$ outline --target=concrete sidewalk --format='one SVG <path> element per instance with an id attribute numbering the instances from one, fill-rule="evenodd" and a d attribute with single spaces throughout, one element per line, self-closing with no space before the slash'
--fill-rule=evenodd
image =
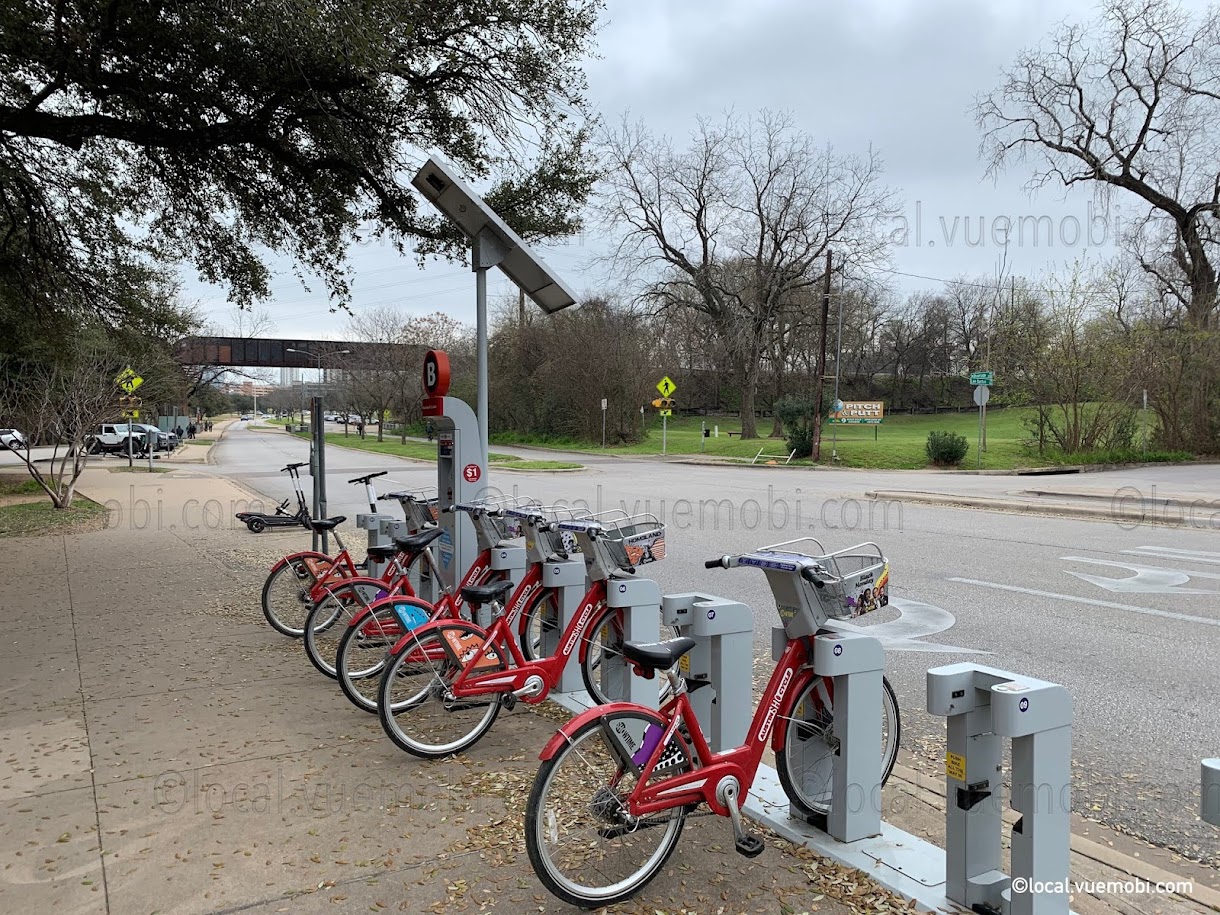
<path id="1" fill-rule="evenodd" d="M 361 713 L 309 665 L 298 643 L 276 635 L 263 620 L 257 598 L 267 569 L 278 556 L 308 543 L 304 531 L 251 535 L 231 517 L 251 500 L 249 492 L 188 465 L 168 474 L 134 475 L 89 469 L 81 491 L 112 508 L 110 528 L 92 534 L 9 541 L 12 560 L 27 573 L 0 593 L 0 612 L 9 623 L 0 650 L 5 677 L 0 722 L 5 767 L 0 774 L 0 911 L 152 913 L 403 911 L 407 912 L 568 911 L 540 885 L 523 853 L 522 810 L 537 768 L 536 752 L 567 714 L 550 704 L 508 712 L 468 755 L 429 764 L 400 753 L 385 738 L 375 718 Z M 734 854 L 727 821 L 693 817 L 666 871 L 637 898 L 616 912 L 895 912 L 906 907 L 859 872 L 850 872 L 776 839 L 752 862 Z M 934 842 L 943 839 L 943 803 L 935 780 L 904 768 L 887 787 L 884 804 L 898 826 Z M 1080 915 L 1137 912 L 1195 915 L 1216 903 L 1203 891 L 1193 898 L 1104 894 L 1072 900 Z M 1073 875 L 1080 879 L 1123 879 L 1149 864 L 1115 854 L 1109 863 L 1074 839 Z"/>
<path id="2" fill-rule="evenodd" d="M 5 673 L 0 721 L 4 766 L 0 776 L 0 912 L 161 913 L 402 911 L 407 912 L 566 911 L 538 882 L 523 852 L 523 806 L 537 768 L 536 752 L 567 715 L 551 705 L 503 714 L 489 735 L 467 755 L 429 764 L 402 754 L 385 738 L 375 717 L 362 714 L 310 666 L 297 642 L 278 636 L 263 622 L 257 596 L 273 559 L 308 542 L 303 531 L 254 537 L 230 517 L 250 496 L 230 483 L 188 469 L 148 476 L 112 473 L 88 470 L 81 490 L 112 509 L 111 528 L 91 534 L 9 541 L 10 559 L 26 573 L 9 581 L 0 598 L 7 625 L 0 652 Z M 754 861 L 735 855 L 727 820 L 692 818 L 667 869 L 639 898 L 619 909 L 630 912 L 868 912 L 902 904 L 868 882 L 775 841 Z M 850 907 L 829 898 L 841 894 L 853 900 Z"/>

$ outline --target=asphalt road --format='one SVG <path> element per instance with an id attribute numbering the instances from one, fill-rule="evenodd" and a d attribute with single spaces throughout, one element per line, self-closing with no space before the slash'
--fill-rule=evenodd
<path id="1" fill-rule="evenodd" d="M 891 561 L 893 602 L 861 623 L 887 643 L 888 674 L 899 695 L 905 730 L 903 744 L 916 761 L 933 768 L 945 724 L 924 712 L 926 670 L 965 659 L 1066 685 L 1075 700 L 1074 806 L 1078 813 L 1197 860 L 1220 861 L 1216 831 L 1198 820 L 1199 759 L 1220 754 L 1220 703 L 1216 699 L 1220 654 L 1220 517 L 1203 516 L 1195 529 L 1071 519 L 868 501 L 863 493 L 880 488 L 996 494 L 1027 488 L 1030 480 L 1015 477 L 715 467 L 601 456 L 587 459 L 584 472 L 565 474 L 491 473 L 491 485 L 551 502 L 581 500 L 592 508 L 653 512 L 668 522 L 667 559 L 646 569 L 665 592 L 699 591 L 744 601 L 755 609 L 756 654 L 769 657 L 771 627 L 779 622 L 764 578 L 754 570 L 705 571 L 702 560 L 803 536 L 815 536 L 832 550 L 864 541 L 878 542 Z M 237 425 L 213 451 L 214 471 L 276 499 L 290 496 L 289 480 L 275 469 L 308 456 L 308 444 L 278 433 L 257 433 Z M 333 447 L 327 453 L 329 513 L 349 515 L 365 509 L 362 489 L 344 484 L 355 473 L 391 469 L 380 488 L 436 486 L 434 466 Z M 1143 491 L 1215 491 L 1216 466 L 1129 470 L 1086 477 L 1091 490 L 1137 486 Z"/>

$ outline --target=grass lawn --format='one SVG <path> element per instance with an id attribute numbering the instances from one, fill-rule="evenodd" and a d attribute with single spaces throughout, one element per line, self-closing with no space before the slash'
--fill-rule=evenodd
<path id="1" fill-rule="evenodd" d="M 340 433 L 325 433 L 326 443 L 354 449 L 420 460 L 436 461 L 436 445 L 422 442 L 413 442 L 401 443 L 395 438 L 388 438 L 379 443 L 373 435 L 362 439 L 357 435 L 344 436 Z M 515 469 L 577 469 L 583 465 L 560 461 L 540 461 L 534 462 L 522 461 L 518 456 L 493 452 L 488 455 L 491 464 L 512 464 Z M 299 437 L 309 439 L 309 433 L 293 433 Z"/>
<path id="2" fill-rule="evenodd" d="M 823 429 L 822 463 L 829 465 L 833 446 L 839 455 L 838 466 L 875 469 L 918 469 L 928 466 L 925 445 L 928 433 L 935 430 L 961 433 L 970 444 L 962 469 L 978 468 L 978 419 L 976 411 L 930 415 L 890 415 L 880 427 L 826 424 Z M 666 454 L 671 455 L 701 455 L 708 457 L 749 462 L 762 448 L 765 455 L 779 455 L 776 463 L 782 463 L 787 451 L 783 440 L 766 437 L 745 441 L 725 433 L 740 431 L 739 419 L 730 416 L 704 418 L 709 429 L 719 425 L 719 437 L 701 438 L 700 417 L 675 417 L 668 423 Z M 1051 455 L 1040 456 L 1027 445 L 1031 436 L 1022 419 L 1034 413 L 1032 409 L 1016 408 L 989 411 L 987 421 L 987 449 L 982 456 L 982 469 L 1005 470 L 1021 467 L 1049 466 L 1064 461 Z M 641 443 L 606 448 L 609 453 L 660 455 L 662 431 L 658 417 L 650 417 L 649 436 Z M 1115 456 L 1078 455 L 1070 463 L 1099 463 L 1140 460 L 1139 453 Z M 573 443 L 570 448 L 595 453 L 602 451 L 593 445 Z M 545 442 L 533 446 L 569 450 L 567 443 Z M 759 431 L 770 432 L 770 419 L 759 418 Z M 518 437 L 506 437 L 502 440 L 530 444 Z M 1160 460 L 1170 456 L 1147 455 L 1149 460 Z M 807 459 L 792 463 L 808 465 Z M 831 442 L 837 434 L 837 446 Z"/>
<path id="3" fill-rule="evenodd" d="M 57 511 L 47 499 L 34 502 L 0 506 L 0 537 L 40 536 L 52 534 L 77 533 L 100 529 L 104 525 L 108 510 L 104 506 L 77 495 L 71 508 Z"/>
<path id="4" fill-rule="evenodd" d="M 25 476 L 0 477 L 0 496 L 14 496 L 37 495 L 45 496 L 44 489 L 34 480 L 27 475 Z"/>
<path id="5" fill-rule="evenodd" d="M 146 463 L 143 464 L 137 463 L 130 467 L 126 466 L 112 467 L 107 468 L 110 473 L 166 473 L 170 472 L 175 468 L 169 467 L 155 466 L 150 470 Z"/>

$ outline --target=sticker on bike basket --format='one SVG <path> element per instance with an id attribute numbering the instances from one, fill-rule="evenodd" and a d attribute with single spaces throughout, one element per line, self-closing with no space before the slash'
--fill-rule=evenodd
<path id="1" fill-rule="evenodd" d="M 962 755 L 947 751 L 945 759 L 945 770 L 946 776 L 964 782 L 966 779 L 966 757 Z"/>
<path id="2" fill-rule="evenodd" d="M 802 567 L 800 563 L 780 560 L 771 557 L 747 554 L 740 557 L 738 561 L 738 566 L 747 566 L 773 570 L 792 572 L 798 571 Z"/>

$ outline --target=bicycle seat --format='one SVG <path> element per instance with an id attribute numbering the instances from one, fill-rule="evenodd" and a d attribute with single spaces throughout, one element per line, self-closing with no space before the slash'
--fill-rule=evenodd
<path id="1" fill-rule="evenodd" d="M 505 579 L 481 585 L 461 587 L 461 597 L 471 604 L 480 605 L 495 601 L 500 601 L 514 586 L 513 581 Z"/>
<path id="2" fill-rule="evenodd" d="M 443 529 L 436 527 L 425 529 L 402 538 L 395 538 L 394 543 L 397 548 L 404 552 L 417 552 L 422 550 L 443 534 Z"/>
<path id="3" fill-rule="evenodd" d="M 693 648 L 696 644 L 695 640 L 689 637 L 680 637 L 657 643 L 646 643 L 624 642 L 622 648 L 623 657 L 645 669 L 654 670 L 667 670 L 677 663 L 679 659 Z"/>
<path id="4" fill-rule="evenodd" d="M 393 558 L 397 550 L 396 546 L 390 545 L 388 546 L 372 546 L 367 548 L 367 555 L 376 562 L 386 562 Z"/>
<path id="5" fill-rule="evenodd" d="M 319 533 L 331 531 L 346 520 L 346 516 L 337 516 L 332 518 L 322 519 L 310 519 L 308 522 L 309 527 L 314 531 Z"/>

